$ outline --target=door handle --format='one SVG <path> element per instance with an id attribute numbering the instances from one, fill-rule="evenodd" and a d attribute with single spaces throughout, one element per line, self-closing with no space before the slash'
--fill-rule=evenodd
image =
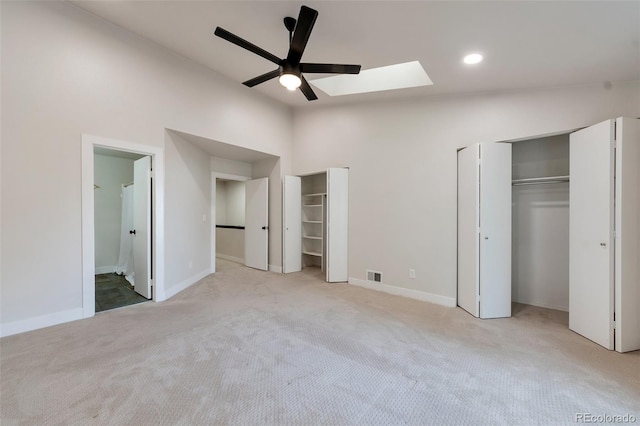
<path id="1" fill-rule="evenodd" d="M 135 235 L 136 233 L 136 231 L 134 230 L 130 230 L 129 233 Z"/>
<path id="2" fill-rule="evenodd" d="M 600 245 L 602 247 L 606 247 L 607 244 L 603 242 L 601 242 Z"/>
<path id="3" fill-rule="evenodd" d="M 264 230 L 268 230 L 268 226 L 263 226 L 262 229 Z"/>

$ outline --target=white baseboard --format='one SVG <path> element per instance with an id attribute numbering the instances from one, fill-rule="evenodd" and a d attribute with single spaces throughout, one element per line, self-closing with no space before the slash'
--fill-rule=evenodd
<path id="1" fill-rule="evenodd" d="M 164 300 L 170 299 L 172 297 L 204 278 L 210 274 L 210 270 L 208 269 L 190 277 L 174 286 L 167 289 L 165 288 Z"/>
<path id="2" fill-rule="evenodd" d="M 456 307 L 456 300 L 455 298 L 438 295 L 421 291 L 393 286 L 386 284 L 349 277 L 348 283 L 357 286 L 400 296 L 407 297 L 413 299 L 432 303 L 449 307 Z"/>
<path id="3" fill-rule="evenodd" d="M 243 264 L 244 264 L 244 258 L 241 258 L 224 254 L 220 253 L 216 253 L 216 257 L 222 259 L 238 263 Z"/>
<path id="4" fill-rule="evenodd" d="M 269 271 L 277 273 L 282 273 L 282 268 L 281 266 L 273 265 L 269 265 Z"/>
<path id="5" fill-rule="evenodd" d="M 51 314 L 0 324 L 0 337 L 3 337 L 25 332 L 43 328 L 60 324 L 81 319 L 83 318 L 83 308 L 76 308 Z"/>
<path id="6" fill-rule="evenodd" d="M 114 265 L 112 266 L 104 266 L 96 267 L 95 269 L 95 273 L 96 275 L 101 274 L 105 274 L 112 273 L 116 270 L 116 266 Z"/>
<path id="7" fill-rule="evenodd" d="M 566 312 L 570 312 L 568 306 L 559 306 L 550 304 L 540 303 L 533 302 L 525 300 L 512 300 L 513 302 L 518 303 L 534 306 L 543 308 L 557 310 Z"/>

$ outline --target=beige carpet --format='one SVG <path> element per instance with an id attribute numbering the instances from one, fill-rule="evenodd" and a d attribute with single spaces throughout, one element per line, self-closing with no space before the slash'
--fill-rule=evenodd
<path id="1" fill-rule="evenodd" d="M 255 271 L 219 259 L 219 271 L 164 303 L 140 304 L 98 314 L 94 318 L 0 339 L 0 418 L 3 426 L 14 424 L 253 424 L 574 424 L 577 412 L 595 415 L 634 415 L 640 423 L 640 352 L 621 354 L 610 352 L 567 330 L 567 314 L 517 304 L 512 319 L 478 321 L 459 309 L 447 308 L 341 284 L 325 284 L 316 272 L 282 275 Z"/>

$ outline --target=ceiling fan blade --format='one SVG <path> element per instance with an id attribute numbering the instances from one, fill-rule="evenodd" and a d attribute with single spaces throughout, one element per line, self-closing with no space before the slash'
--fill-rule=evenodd
<path id="1" fill-rule="evenodd" d="M 301 8 L 293 36 L 287 58 L 287 62 L 293 66 L 296 66 L 300 61 L 305 48 L 318 15 L 317 11 L 308 7 L 303 5 Z"/>
<path id="2" fill-rule="evenodd" d="M 280 58 L 279 58 L 263 49 L 237 36 L 218 26 L 213 34 L 254 53 L 280 66 Z"/>
<path id="3" fill-rule="evenodd" d="M 242 83 L 249 87 L 253 87 L 257 85 L 272 79 L 279 76 L 280 74 L 280 69 L 276 69 L 276 70 L 266 73 L 246 81 Z"/>
<path id="4" fill-rule="evenodd" d="M 325 73 L 348 74 L 359 74 L 361 67 L 360 65 L 329 64 L 307 63 L 301 63 L 300 68 L 301 72 L 306 73 Z"/>
<path id="5" fill-rule="evenodd" d="M 312 89 L 308 83 L 304 76 L 301 76 L 301 84 L 300 89 L 307 99 L 309 101 L 318 100 L 317 96 Z"/>

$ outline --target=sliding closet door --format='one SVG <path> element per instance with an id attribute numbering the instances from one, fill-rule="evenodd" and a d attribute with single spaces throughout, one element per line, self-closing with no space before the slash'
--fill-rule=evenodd
<path id="1" fill-rule="evenodd" d="M 604 122 L 570 134 L 570 288 L 569 325 L 570 329 L 609 349 L 614 349 L 613 317 L 614 299 L 613 275 L 614 271 L 613 222 L 614 202 L 614 120 Z"/>
<path id="2" fill-rule="evenodd" d="M 615 315 L 616 319 L 615 338 L 615 350 L 622 352 L 640 350 L 640 196 L 640 120 L 631 118 L 618 118 L 616 122 L 616 240 L 615 279 Z"/>
<path id="3" fill-rule="evenodd" d="M 345 168 L 331 168 L 327 170 L 327 219 L 326 224 L 327 228 L 326 233 L 327 237 L 326 246 L 326 282 L 344 282 L 348 281 L 348 173 L 349 170 Z"/>
<path id="4" fill-rule="evenodd" d="M 479 143 L 458 151 L 458 277 L 457 300 L 458 305 L 475 317 L 479 317 L 479 257 L 480 253 L 479 240 L 479 177 L 479 152 L 480 148 Z"/>
<path id="5" fill-rule="evenodd" d="M 283 273 L 288 273 L 301 271 L 302 267 L 301 259 L 302 257 L 302 244 L 301 189 L 301 178 L 296 176 L 284 176 L 283 187 Z"/>
<path id="6" fill-rule="evenodd" d="M 511 316 L 511 238 L 512 228 L 511 224 L 512 214 L 512 146 L 508 143 L 482 143 L 480 147 L 480 294 L 480 318 L 498 318 Z"/>

